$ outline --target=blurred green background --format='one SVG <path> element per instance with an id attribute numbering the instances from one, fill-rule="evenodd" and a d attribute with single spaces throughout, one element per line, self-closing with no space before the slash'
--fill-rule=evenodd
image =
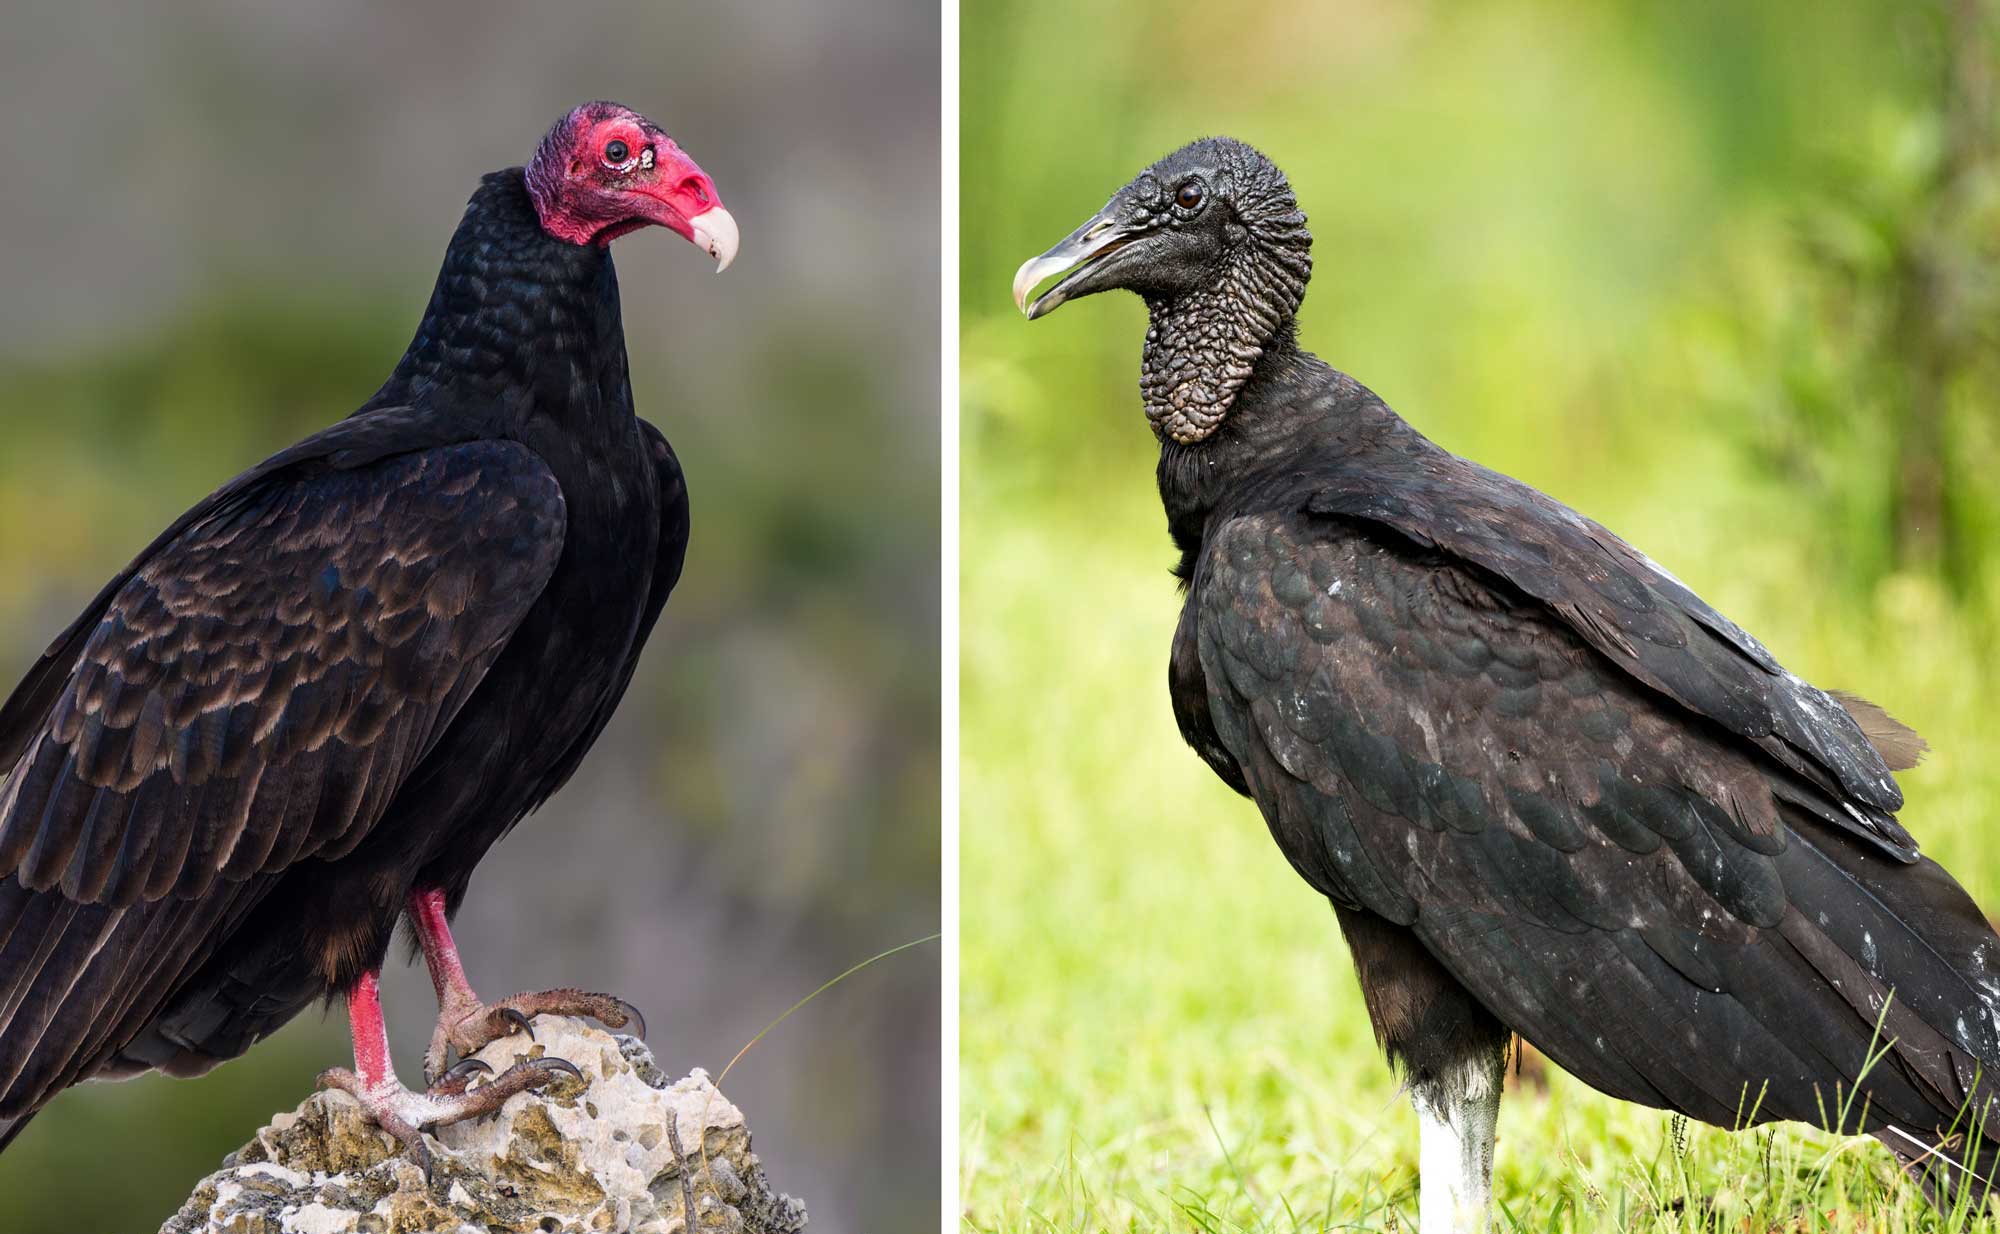
<path id="1" fill-rule="evenodd" d="M 1253 806 L 1226 791 L 1179 739 L 1164 686 L 1178 600 L 1135 379 L 1145 311 L 1130 295 L 1087 300 L 1028 326 L 1008 302 L 1010 277 L 1154 159 L 1198 135 L 1224 133 L 1256 144 L 1290 174 L 1317 240 L 1301 338 L 1441 443 L 1553 493 L 1638 543 L 1816 683 L 1862 692 L 1928 735 L 1935 753 L 1904 780 L 1911 830 L 1986 904 L 2000 909 L 1995 661 L 2000 637 L 2000 397 L 1993 23 L 1980 0 L 1763 4 L 1602 0 L 1263 0 L 1248 4 L 1017 1 L 966 7 L 962 27 L 963 776 L 962 1201 L 976 1230 L 1413 1228 L 1416 1127 L 1373 1043 L 1332 914 L 1281 860 Z M 1859 1226 L 1827 1212 L 1884 1210 L 1876 1229 L 1938 1229 L 1874 1147 L 1785 1132 L 1774 1140 L 1694 1129 L 1681 1155 L 1662 1113 L 1614 1104 L 1558 1074 L 1534 1081 L 1502 1107 L 1498 1188 L 1519 1228 L 1719 1228 Z"/>
<path id="2" fill-rule="evenodd" d="M 0 37 L 0 363 L 0 692 L 129 555 L 191 502 L 270 452 L 354 409 L 389 372 L 418 319 L 448 238 L 482 172 L 525 161 L 548 126 L 575 103 L 602 96 L 628 102 L 667 127 L 714 178 L 743 228 L 742 258 L 721 278 L 694 248 L 660 230 L 628 237 L 617 248 L 639 411 L 666 429 L 689 475 L 696 529 L 686 571 L 619 715 L 575 781 L 483 864 L 458 925 L 472 981 L 488 997 L 564 983 L 619 992 L 646 1010 L 663 1067 L 719 1070 L 768 1020 L 856 960 L 938 929 L 938 10 L 935 0 L 805 0 L 756 6 L 472 3 L 255 6 L 74 1 L 5 6 Z M 939 955 L 934 945 L 899 955 L 825 994 L 763 1041 L 728 1077 L 775 1186 L 806 1199 L 817 1231 L 934 1229 L 938 1191 Z M 304 1098 L 317 1071 L 351 1058 L 338 1005 L 201 1080 L 89 1085 L 59 1098 L 0 1160 L 0 1232 L 153 1230 L 260 1123 Z M 436 1007 L 427 980 L 397 957 L 384 981 L 393 1044 L 405 1080 L 415 1080 Z"/>

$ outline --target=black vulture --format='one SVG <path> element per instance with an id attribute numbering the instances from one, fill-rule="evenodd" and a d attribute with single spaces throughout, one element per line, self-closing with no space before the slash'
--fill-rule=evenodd
<path id="1" fill-rule="evenodd" d="M 1728 1127 L 1795 1119 L 1880 1137 L 1937 1200 L 1984 1194 L 2000 1149 L 2000 1132 L 1967 1135 L 1965 1114 L 1984 1115 L 1995 1088 L 1980 1072 L 2000 1062 L 2000 941 L 1972 900 L 1900 825 L 1896 772 L 1914 765 L 1924 743 L 1874 705 L 1812 687 L 1641 551 L 1542 493 L 1433 445 L 1361 385 L 1300 348 L 1294 323 L 1312 269 L 1307 222 L 1282 171 L 1247 144 L 1198 140 L 1147 168 L 1062 243 L 1022 266 L 1013 290 L 1031 320 L 1077 297 L 1124 287 L 1149 307 L 1139 387 L 1160 448 L 1157 476 L 1185 592 L 1168 675 L 1181 734 L 1223 780 L 1255 801 L 1292 868 L 1335 906 L 1380 1046 L 1404 1075 L 1422 1126 L 1420 1223 L 1426 1232 L 1485 1228 L 1504 1055 L 1515 1033 L 1604 1093 Z M 1031 305 L 1027 293 L 1053 275 L 1065 276 Z"/>
<path id="2" fill-rule="evenodd" d="M 587 1015 L 622 1028 L 636 1013 L 611 996 L 561 989 L 483 1003 L 468 983 L 448 926 L 484 853 L 571 777 L 616 708 L 683 563 L 690 520 L 681 468 L 661 431 L 635 417 L 610 239 L 644 226 L 665 225 L 728 265 L 739 234 L 708 176 L 652 121 L 602 101 L 578 107 L 553 126 L 528 165 L 485 175 L 456 228 L 416 336 L 388 379 L 353 415 L 241 474 L 178 519 L 113 580 L 33 666 L 0 713 L 0 1145 L 59 1092 L 83 1080 L 156 1070 L 191 1076 L 241 1054 L 316 1000 L 347 996 L 356 1066 L 325 1073 L 427 1161 L 420 1128 L 459 1120 L 574 1068 L 555 1058 L 522 1064 L 468 1091 L 479 1062 L 445 1065 L 544 1012 Z M 389 1061 L 376 983 L 396 924 L 406 913 L 429 966 L 441 1007 L 420 1093 L 401 1086 Z"/>

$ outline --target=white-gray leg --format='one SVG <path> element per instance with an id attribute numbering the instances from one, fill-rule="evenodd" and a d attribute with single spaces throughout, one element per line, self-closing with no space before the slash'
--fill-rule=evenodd
<path id="1" fill-rule="evenodd" d="M 1488 1231 L 1492 1170 L 1499 1105 L 1504 1081 L 1506 1052 L 1481 1052 L 1458 1067 L 1411 1090 L 1420 1125 L 1419 1234 L 1484 1234 Z"/>

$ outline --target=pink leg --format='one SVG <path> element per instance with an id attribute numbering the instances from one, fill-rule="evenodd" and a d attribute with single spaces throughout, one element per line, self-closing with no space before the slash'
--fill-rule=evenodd
<path id="1" fill-rule="evenodd" d="M 348 1006 L 355 1061 L 355 1070 L 330 1069 L 319 1076 L 319 1087 L 338 1088 L 356 1098 L 382 1128 L 404 1142 L 429 1175 L 430 1157 L 421 1129 L 458 1121 L 497 1110 L 509 1096 L 524 1089 L 542 1087 L 564 1073 L 581 1078 L 576 1068 L 563 1059 L 547 1058 L 520 1063 L 476 1089 L 468 1089 L 472 1077 L 492 1070 L 478 1059 L 454 1069 L 422 1094 L 405 1088 L 394 1074 L 380 1001 L 379 974 L 373 969 L 362 974 L 348 992 Z"/>
<path id="2" fill-rule="evenodd" d="M 518 994 L 489 1006 L 481 1001 L 467 979 L 446 915 L 446 895 L 442 889 L 413 889 L 406 905 L 438 999 L 440 1016 L 424 1061 L 427 1079 L 439 1076 L 452 1049 L 465 1057 L 510 1032 L 522 1031 L 532 1039 L 531 1017 L 540 1014 L 585 1016 L 616 1030 L 637 1022 L 639 1036 L 644 1036 L 643 1019 L 634 1007 L 612 996 L 569 988 Z"/>
<path id="3" fill-rule="evenodd" d="M 350 991 L 347 1000 L 356 1070 L 363 1085 L 372 1090 L 395 1086 L 397 1082 L 389 1056 L 385 1020 L 381 1009 L 378 971 L 369 971 L 362 974 Z"/>
<path id="4" fill-rule="evenodd" d="M 446 897 L 442 889 L 412 891 L 406 908 L 416 932 L 440 1006 L 450 999 L 478 1001 L 466 977 L 455 941 L 451 933 L 445 907 Z"/>

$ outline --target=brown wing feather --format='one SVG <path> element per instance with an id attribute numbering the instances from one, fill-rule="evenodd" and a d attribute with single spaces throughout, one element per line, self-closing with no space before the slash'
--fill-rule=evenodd
<path id="1" fill-rule="evenodd" d="M 217 879 L 271 871 L 309 855 L 338 856 L 360 841 L 393 791 L 454 713 L 542 589 L 560 554 L 565 516 L 561 492 L 540 459 L 516 444 L 469 443 L 390 458 L 353 471 L 327 470 L 275 481 L 156 550 L 112 597 L 43 724 L 0 794 L 0 873 L 81 902 L 127 905 L 168 895 L 199 896 Z"/>
<path id="2" fill-rule="evenodd" d="M 395 455 L 455 444 L 470 439 L 465 429 L 436 423 L 407 407 L 391 405 L 360 412 L 300 442 L 244 472 L 176 519 L 126 567 L 112 578 L 82 612 L 51 644 L 0 708 L 0 769 L 14 767 L 44 722 L 58 695 L 67 687 L 81 649 L 100 624 L 111 603 L 138 570 L 183 537 L 189 529 L 232 512 L 258 496 L 272 479 L 307 468 L 354 470 Z"/>
<path id="3" fill-rule="evenodd" d="M 1830 694 L 1855 721 L 1892 771 L 1908 770 L 1917 766 L 1929 750 L 1928 742 L 1919 734 L 1890 715 L 1885 709 L 1869 700 L 1845 691 L 1831 690 Z"/>

